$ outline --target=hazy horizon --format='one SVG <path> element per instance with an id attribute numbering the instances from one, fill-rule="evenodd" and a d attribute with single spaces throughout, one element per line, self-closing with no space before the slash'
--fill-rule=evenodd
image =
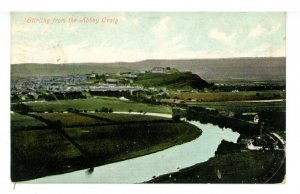
<path id="1" fill-rule="evenodd" d="M 170 58 L 156 59 L 157 58 L 151 59 L 144 59 L 136 61 L 121 61 L 103 62 L 95 62 L 91 61 L 81 62 L 76 62 L 58 63 L 34 63 L 36 62 L 30 63 L 11 63 L 11 65 L 26 64 L 53 64 L 57 65 L 68 64 L 104 64 L 123 63 L 138 63 L 146 61 L 168 61 L 175 60 L 179 61 L 196 60 L 228 60 L 233 59 L 231 60 L 238 59 L 247 59 L 247 58 L 251 59 L 255 59 L 274 58 L 286 58 L 286 56 L 280 57 L 280 56 L 278 57 L 240 57 L 222 58 L 182 58 L 174 59 Z"/>

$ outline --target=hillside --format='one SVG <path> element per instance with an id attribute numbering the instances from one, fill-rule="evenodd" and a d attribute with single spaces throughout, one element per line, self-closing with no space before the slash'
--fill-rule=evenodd
<path id="1" fill-rule="evenodd" d="M 202 79 L 197 75 L 190 72 L 177 72 L 179 73 L 175 73 L 167 74 L 163 73 L 154 74 L 152 73 L 140 74 L 135 82 L 135 84 L 142 85 L 146 87 L 165 87 L 169 89 L 198 89 L 202 89 L 209 86 L 209 85 L 206 81 Z"/>
<path id="2" fill-rule="evenodd" d="M 181 71 L 190 71 L 197 74 L 201 77 L 206 80 L 223 79 L 238 78 L 245 79 L 268 79 L 285 80 L 286 70 L 286 58 L 239 58 L 217 59 L 197 59 L 163 60 L 147 60 L 139 62 L 134 63 L 135 67 L 141 69 L 148 69 L 156 66 L 165 67 L 169 66 L 177 69 Z"/>
<path id="3" fill-rule="evenodd" d="M 109 64 L 103 63 L 96 64 L 90 63 L 62 64 L 35 64 L 29 63 L 31 64 L 15 64 L 11 65 L 11 73 L 12 77 L 20 77 L 43 76 L 50 76 L 63 75 L 86 74 L 94 72 L 100 74 L 105 73 L 116 73 L 130 71 L 138 71 L 137 69 L 131 68 L 127 66 L 116 66 Z"/>
<path id="4" fill-rule="evenodd" d="M 285 80 L 286 72 L 286 58 L 239 58 L 217 59 L 196 59 L 152 60 L 147 60 L 129 63 L 125 62 L 107 63 L 97 63 L 49 64 L 15 64 L 11 65 L 12 76 L 32 76 L 55 75 L 60 75 L 82 73 L 89 73 L 93 72 L 98 73 L 102 73 L 111 72 L 109 73 L 128 71 L 141 71 L 150 69 L 153 67 L 170 67 L 175 68 L 181 71 L 190 71 L 206 80 L 223 79 L 234 79 L 238 78 L 243 79 L 253 79 L 264 80 L 268 79 Z"/>

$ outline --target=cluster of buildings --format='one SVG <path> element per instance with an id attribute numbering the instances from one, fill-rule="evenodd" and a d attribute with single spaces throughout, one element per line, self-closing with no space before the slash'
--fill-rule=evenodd
<path id="1" fill-rule="evenodd" d="M 38 93 L 44 92 L 45 93 L 57 93 L 80 92 L 97 92 L 114 91 L 112 92 L 121 91 L 127 91 L 131 93 L 137 91 L 143 90 L 143 87 L 132 86 L 124 84 L 119 84 L 119 80 L 107 77 L 107 75 L 103 75 L 106 77 L 105 81 L 97 84 L 91 84 L 90 80 L 96 78 L 97 74 L 93 73 L 89 74 L 83 74 L 60 76 L 54 76 L 34 77 L 13 79 L 11 82 L 11 98 L 17 97 L 22 99 L 26 96 L 30 96 L 37 100 L 38 96 Z M 120 79 L 135 78 L 138 76 L 130 72 L 120 74 Z"/>
<path id="2" fill-rule="evenodd" d="M 31 93 L 34 93 L 38 91 L 55 91 L 72 90 L 72 86 L 79 85 L 85 83 L 87 79 L 87 75 L 83 74 L 84 75 L 79 75 L 58 76 L 33 77 L 13 79 L 11 83 L 11 95 L 19 95 Z"/>
<path id="3" fill-rule="evenodd" d="M 271 134 L 266 134 L 254 137 L 253 138 L 244 140 L 246 144 L 246 148 L 250 150 L 281 150 L 285 148 L 285 142 L 280 136 L 275 133 L 269 133 Z"/>

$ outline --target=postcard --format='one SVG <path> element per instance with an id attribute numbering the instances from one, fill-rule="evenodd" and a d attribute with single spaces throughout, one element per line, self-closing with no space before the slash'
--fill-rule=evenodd
<path id="1" fill-rule="evenodd" d="M 261 183 L 281 183 L 285 181 L 286 169 L 286 56 L 285 52 L 286 30 L 286 14 L 282 12 L 59 12 L 12 12 L 11 17 L 11 85 L 10 89 L 11 109 L 11 181 L 18 183 L 217 183 Z"/>

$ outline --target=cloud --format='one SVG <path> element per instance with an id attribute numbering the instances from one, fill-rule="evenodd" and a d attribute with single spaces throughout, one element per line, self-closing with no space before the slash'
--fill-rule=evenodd
<path id="1" fill-rule="evenodd" d="M 280 29 L 281 25 L 282 24 L 276 23 L 278 24 L 273 24 L 270 31 L 269 30 L 268 34 L 271 34 L 275 33 Z"/>
<path id="2" fill-rule="evenodd" d="M 267 30 L 259 24 L 255 27 L 255 28 L 251 30 L 248 36 L 248 37 L 253 38 L 259 37 L 260 36 L 266 33 Z"/>
<path id="3" fill-rule="evenodd" d="M 173 19 L 168 16 L 161 19 L 158 24 L 154 25 L 151 29 L 151 31 L 154 36 L 154 40 L 157 52 L 155 55 L 160 57 L 162 53 L 165 55 L 173 55 L 186 47 L 185 40 L 186 42 L 186 36 L 179 32 L 174 31 L 170 31 L 171 26 L 172 28 Z"/>
<path id="4" fill-rule="evenodd" d="M 285 46 L 283 43 L 278 49 L 278 47 L 269 43 L 264 43 L 252 48 L 251 48 L 247 51 L 243 53 L 240 54 L 243 55 L 247 54 L 254 57 L 282 57 L 286 56 L 285 50 Z"/>
<path id="5" fill-rule="evenodd" d="M 168 30 L 169 29 L 172 22 L 172 18 L 168 16 L 163 18 L 162 18 L 160 22 L 157 24 L 159 25 L 155 25 L 151 30 L 156 37 L 158 38 L 162 38 L 166 36 L 167 36 Z"/>
<path id="6" fill-rule="evenodd" d="M 218 29 L 215 28 L 215 29 L 210 30 L 208 33 L 208 37 L 212 39 L 216 40 L 228 45 L 232 44 L 234 42 L 234 38 L 235 38 L 237 33 L 236 32 L 229 34 L 227 34 Z"/>
<path id="7" fill-rule="evenodd" d="M 265 27 L 264 27 L 260 24 L 259 24 L 254 28 L 252 29 L 248 35 L 249 38 L 255 38 L 267 35 L 271 35 L 275 33 L 280 29 L 281 25 L 282 24 L 276 23 L 278 24 L 273 24 L 270 29 L 268 29 Z"/>
<path id="8" fill-rule="evenodd" d="M 56 63 L 58 58 L 61 58 L 60 62 L 97 62 L 134 61 L 159 58 L 163 59 L 170 58 L 218 58 L 241 57 L 278 56 L 285 56 L 285 44 L 279 43 L 278 39 L 285 36 L 283 28 L 286 25 L 280 20 L 269 19 L 263 20 L 254 20 L 256 23 L 246 23 L 242 26 L 236 25 L 229 28 L 216 20 L 211 22 L 191 20 L 183 19 L 184 15 L 180 16 L 169 14 L 159 14 L 155 17 L 148 18 L 138 14 L 132 14 L 128 15 L 125 13 L 119 15 L 120 25 L 111 26 L 107 25 L 95 26 L 91 27 L 79 25 L 30 25 L 24 24 L 23 17 L 13 19 L 12 32 L 12 63 L 34 62 L 39 63 Z M 230 21 L 235 19 L 230 16 Z"/>

